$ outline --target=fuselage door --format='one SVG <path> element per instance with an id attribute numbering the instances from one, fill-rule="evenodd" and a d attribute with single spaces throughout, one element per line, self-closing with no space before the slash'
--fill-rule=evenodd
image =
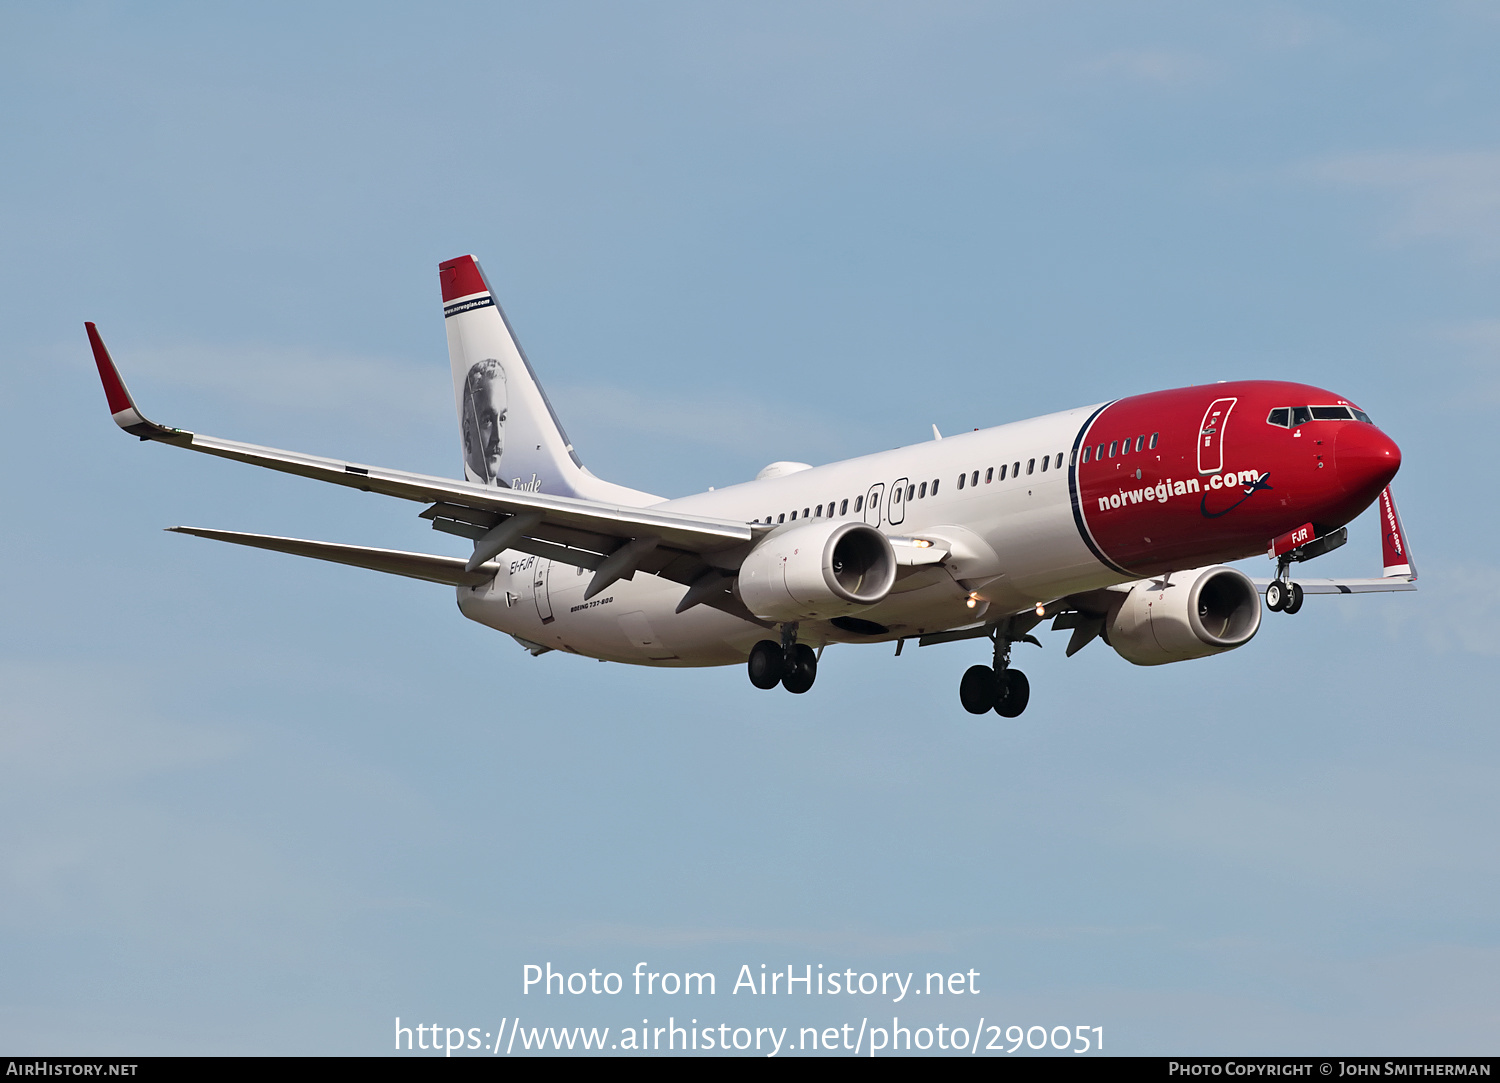
<path id="1" fill-rule="evenodd" d="M 532 570 L 534 596 L 539 616 L 543 624 L 551 623 L 554 619 L 548 589 L 548 575 L 552 561 L 541 558 L 537 558 Z"/>
<path id="2" fill-rule="evenodd" d="M 881 521 L 881 502 L 884 490 L 884 483 L 877 483 L 871 487 L 866 496 L 864 512 L 864 519 L 867 524 L 878 527 Z"/>
<path id="3" fill-rule="evenodd" d="M 887 511 L 888 522 L 893 525 L 903 523 L 907 498 L 906 490 L 908 483 L 908 478 L 902 478 L 892 484 L 890 499 Z"/>
<path id="4" fill-rule="evenodd" d="M 1213 474 L 1223 470 L 1223 441 L 1229 415 L 1236 402 L 1237 398 L 1224 398 L 1213 401 L 1207 409 L 1200 425 L 1198 440 L 1198 470 L 1200 474 Z"/>

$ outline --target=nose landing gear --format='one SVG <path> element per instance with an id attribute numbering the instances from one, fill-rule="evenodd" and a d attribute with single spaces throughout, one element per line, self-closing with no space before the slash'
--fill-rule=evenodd
<path id="1" fill-rule="evenodd" d="M 1015 718 L 1023 713 L 1029 701 L 1029 681 L 1023 672 L 1010 667 L 1010 650 L 1013 639 L 997 630 L 993 635 L 995 647 L 993 666 L 975 665 L 966 670 L 960 684 L 960 701 L 965 710 L 977 715 L 993 711 L 1002 717 Z M 1035 638 L 1024 634 L 1018 640 L 1036 643 Z"/>
<path id="2" fill-rule="evenodd" d="M 796 642 L 797 624 L 784 625 L 781 644 L 771 640 L 760 640 L 751 650 L 748 662 L 748 672 L 751 683 L 757 688 L 768 690 L 780 683 L 789 693 L 800 694 L 809 691 L 815 682 L 817 670 L 817 655 L 808 645 Z"/>

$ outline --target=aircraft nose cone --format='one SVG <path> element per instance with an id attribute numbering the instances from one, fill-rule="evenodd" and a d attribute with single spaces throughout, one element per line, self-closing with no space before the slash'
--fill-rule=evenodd
<path id="1" fill-rule="evenodd" d="M 1346 493 L 1368 493 L 1372 497 L 1387 485 L 1396 474 L 1401 463 L 1401 453 L 1394 441 L 1373 425 L 1364 423 L 1347 423 L 1341 427 L 1335 442 L 1334 459 L 1338 482 Z"/>

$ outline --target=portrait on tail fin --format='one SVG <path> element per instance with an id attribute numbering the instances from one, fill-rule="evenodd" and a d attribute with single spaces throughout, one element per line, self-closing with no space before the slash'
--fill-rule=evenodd
<path id="1" fill-rule="evenodd" d="M 497 359 L 490 358 L 475 363 L 468 371 L 463 388 L 463 437 L 466 468 L 471 480 L 509 488 L 499 473 L 504 450 L 504 432 L 507 410 L 507 384 L 505 370 Z"/>

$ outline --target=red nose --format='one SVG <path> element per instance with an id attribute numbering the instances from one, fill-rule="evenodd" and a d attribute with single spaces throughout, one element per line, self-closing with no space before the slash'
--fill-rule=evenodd
<path id="1" fill-rule="evenodd" d="M 1395 442 L 1373 425 L 1356 422 L 1342 425 L 1335 440 L 1334 461 L 1339 485 L 1346 493 L 1375 495 L 1387 485 L 1398 471 L 1401 463 L 1401 453 Z"/>

